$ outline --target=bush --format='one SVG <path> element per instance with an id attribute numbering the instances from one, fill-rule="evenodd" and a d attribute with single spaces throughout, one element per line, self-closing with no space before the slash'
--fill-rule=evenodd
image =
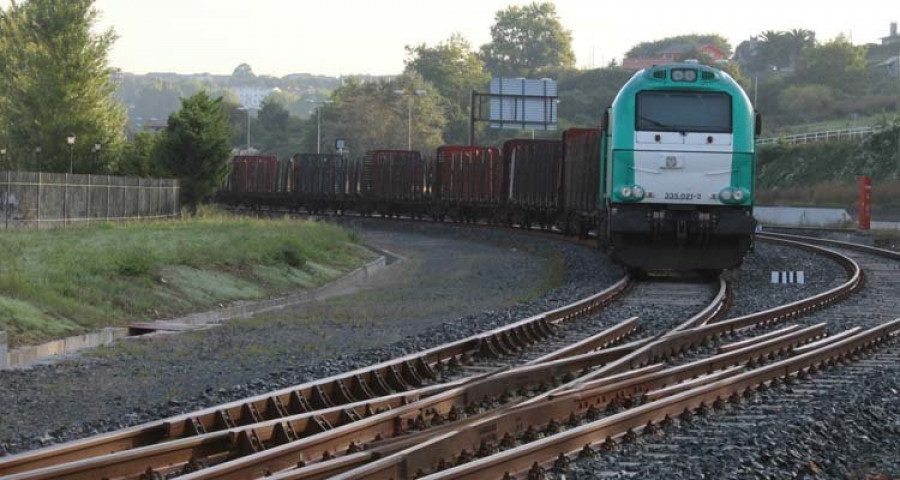
<path id="1" fill-rule="evenodd" d="M 117 270 L 119 274 L 127 276 L 137 276 L 149 273 L 153 265 L 152 257 L 148 249 L 140 247 L 136 247 L 128 250 L 119 255 L 116 262 Z"/>
<path id="2" fill-rule="evenodd" d="M 823 85 L 803 85 L 801 86 L 792 86 L 785 89 L 779 97 L 778 104 L 780 111 L 803 122 L 809 122 L 829 117 L 835 102 L 835 93 L 830 87 Z"/>
<path id="3" fill-rule="evenodd" d="M 294 268 L 301 268 L 305 266 L 306 260 L 297 245 L 291 243 L 283 244 L 278 251 L 278 259 L 282 262 Z"/>

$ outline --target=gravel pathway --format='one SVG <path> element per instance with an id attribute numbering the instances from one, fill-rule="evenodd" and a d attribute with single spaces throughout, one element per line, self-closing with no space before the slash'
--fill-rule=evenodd
<path id="1" fill-rule="evenodd" d="M 0 371 L 0 454 L 16 452 L 108 431 L 238 399 L 360 367 L 459 338 L 563 305 L 609 286 L 621 277 L 621 271 L 596 251 L 550 239 L 486 230 L 441 225 L 355 220 L 349 226 L 360 230 L 369 244 L 404 256 L 405 260 L 374 277 L 372 283 L 350 295 L 252 319 L 234 321 L 214 329 L 171 336 L 131 340 L 51 366 L 40 366 L 27 371 Z"/>

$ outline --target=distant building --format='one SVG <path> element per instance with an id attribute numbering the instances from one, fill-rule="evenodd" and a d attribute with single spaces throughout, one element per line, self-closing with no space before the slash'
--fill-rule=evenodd
<path id="1" fill-rule="evenodd" d="M 890 22 L 890 35 L 881 39 L 883 45 L 887 45 L 900 44 L 900 35 L 898 35 L 898 22 Z"/>

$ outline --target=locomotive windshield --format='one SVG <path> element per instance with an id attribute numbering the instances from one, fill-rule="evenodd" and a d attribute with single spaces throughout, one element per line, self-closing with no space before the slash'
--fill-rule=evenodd
<path id="1" fill-rule="evenodd" d="M 636 131 L 672 131 L 683 132 L 732 133 L 732 108 L 730 95 L 719 92 L 681 92 L 645 91 L 637 95 L 637 106 Z"/>

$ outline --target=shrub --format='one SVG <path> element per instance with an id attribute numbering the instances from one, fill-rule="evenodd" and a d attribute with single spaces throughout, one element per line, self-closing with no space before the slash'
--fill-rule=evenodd
<path id="1" fill-rule="evenodd" d="M 835 95 L 833 90 L 826 85 L 812 85 L 792 86 L 785 89 L 779 97 L 780 111 L 793 116 L 800 121 L 807 122 L 827 118 L 835 103 Z"/>
<path id="2" fill-rule="evenodd" d="M 137 276 L 149 273 L 153 265 L 153 259 L 148 249 L 141 247 L 136 247 L 127 250 L 118 256 L 116 263 L 117 270 L 119 274 L 129 276 Z"/>
<path id="3" fill-rule="evenodd" d="M 297 245 L 290 243 L 285 243 L 279 248 L 277 256 L 280 261 L 294 268 L 301 268 L 305 265 L 306 260 Z"/>

